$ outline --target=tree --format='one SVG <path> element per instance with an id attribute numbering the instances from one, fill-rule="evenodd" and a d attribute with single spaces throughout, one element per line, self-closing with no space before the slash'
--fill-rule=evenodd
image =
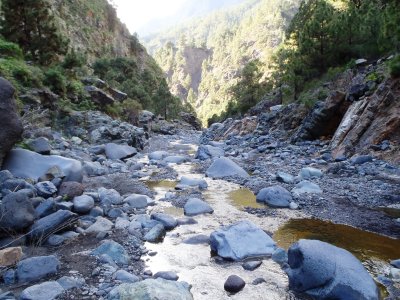
<path id="1" fill-rule="evenodd" d="M 2 0 L 1 7 L 2 14 L 0 23 L 1 27 L 1 34 L 8 40 L 16 43 L 20 45 L 27 57 L 42 64 L 48 64 L 55 60 L 57 56 L 66 54 L 68 50 L 68 42 L 61 34 L 56 26 L 54 17 L 51 13 L 51 4 L 46 0 Z"/>

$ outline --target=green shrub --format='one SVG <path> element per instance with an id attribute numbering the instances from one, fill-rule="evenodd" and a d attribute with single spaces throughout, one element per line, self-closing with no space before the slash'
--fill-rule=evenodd
<path id="1" fill-rule="evenodd" d="M 78 53 L 73 50 L 72 50 L 65 56 L 63 61 L 61 64 L 61 65 L 64 69 L 71 70 L 75 68 L 80 68 L 86 65 L 87 61 L 87 59 L 85 55 L 81 53 Z"/>
<path id="2" fill-rule="evenodd" d="M 400 76 L 400 55 L 398 55 L 390 61 L 389 64 L 390 75 L 394 78 L 399 78 Z"/>
<path id="3" fill-rule="evenodd" d="M 40 68 L 29 66 L 23 61 L 11 58 L 13 59 L 0 59 L 0 76 L 2 76 L 11 82 L 15 87 L 18 91 L 22 91 L 27 88 L 40 87 L 42 86 L 43 77 L 43 73 Z"/>
<path id="4" fill-rule="evenodd" d="M 2 39 L 0 39 L 0 57 L 9 58 L 23 59 L 23 53 L 21 49 L 18 45 L 14 43 L 8 42 Z"/>
<path id="5" fill-rule="evenodd" d="M 64 75 L 60 70 L 59 68 L 51 68 L 45 72 L 44 84 L 48 87 L 55 93 L 60 95 L 63 96 L 66 94 L 67 90 L 67 81 Z"/>

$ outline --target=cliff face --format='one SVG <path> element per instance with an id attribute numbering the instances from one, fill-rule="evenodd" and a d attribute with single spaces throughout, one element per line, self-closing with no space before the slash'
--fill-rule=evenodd
<path id="1" fill-rule="evenodd" d="M 87 53 L 89 63 L 100 57 L 125 57 L 138 56 L 140 61 L 149 57 L 144 48 L 138 41 L 136 37 L 130 34 L 129 30 L 118 18 L 115 9 L 105 0 L 93 0 L 89 1 L 83 0 L 52 0 L 53 12 L 56 16 L 61 30 L 70 40 L 70 46 L 76 50 Z"/>

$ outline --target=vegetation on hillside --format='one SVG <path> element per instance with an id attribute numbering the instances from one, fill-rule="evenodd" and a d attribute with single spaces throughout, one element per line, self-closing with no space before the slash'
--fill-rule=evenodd
<path id="1" fill-rule="evenodd" d="M 328 79 L 340 71 L 353 60 L 358 58 L 375 59 L 400 50 L 400 2 L 393 0 L 318 0 L 250 1 L 236 8 L 219 12 L 185 25 L 165 35 L 161 34 L 154 39 L 146 42 L 152 47 L 161 43 L 168 43 L 156 52 L 156 59 L 170 75 L 169 84 L 174 85 L 178 79 L 181 85 L 189 90 L 187 99 L 194 103 L 203 122 L 213 116 L 212 120 L 219 120 L 233 114 L 245 113 L 250 105 L 263 99 L 263 95 L 273 92 L 278 95 L 282 103 L 301 101 L 310 105 L 326 96 L 323 90 L 315 97 L 310 98 L 310 90 L 319 82 L 318 78 Z M 182 44 L 212 49 L 212 55 L 203 62 L 202 79 L 197 93 L 190 91 L 190 79 L 182 75 L 182 63 L 179 53 Z M 174 46 L 179 50 L 172 56 L 169 50 Z M 392 69 L 392 74 L 396 75 L 396 65 Z"/>
<path id="2" fill-rule="evenodd" d="M 11 81 L 17 89 L 17 95 L 29 94 L 33 88 L 41 89 L 48 88 L 59 97 L 52 97 L 53 103 L 41 103 L 49 108 L 63 111 L 76 110 L 101 109 L 113 116 L 132 122 L 136 121 L 139 109 L 148 109 L 167 118 L 175 118 L 178 112 L 185 109 L 181 102 L 170 93 L 162 71 L 148 54 L 136 37 L 130 34 L 117 18 L 115 11 L 106 0 L 62 2 L 55 12 L 55 5 L 59 5 L 48 0 L 22 1 L 1 0 L 0 38 L 0 75 Z M 112 87 L 119 89 L 128 94 L 128 99 L 122 103 L 118 102 L 109 107 L 96 107 L 80 80 L 93 74 L 106 81 Z M 96 48 L 95 40 L 106 43 L 100 52 L 91 48 Z M 74 30 L 80 26 L 83 34 L 79 34 Z M 113 43 L 118 43 L 122 50 L 116 49 Z M 101 54 L 94 60 L 94 54 Z M 20 97 L 24 99 L 32 97 Z"/>

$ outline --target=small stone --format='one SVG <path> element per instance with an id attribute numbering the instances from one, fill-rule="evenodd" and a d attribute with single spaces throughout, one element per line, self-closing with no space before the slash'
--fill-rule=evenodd
<path id="1" fill-rule="evenodd" d="M 400 259 L 395 259 L 397 260 L 393 260 L 389 263 L 396 268 L 400 269 Z"/>
<path id="2" fill-rule="evenodd" d="M 163 224 L 166 230 L 171 230 L 175 228 L 178 224 L 176 220 L 176 219 L 169 215 L 162 213 L 155 213 L 151 215 L 151 219 L 158 221 Z"/>
<path id="3" fill-rule="evenodd" d="M 21 293 L 20 300 L 51 300 L 56 299 L 59 295 L 63 294 L 65 290 L 64 289 L 58 282 L 54 281 L 49 281 L 43 283 L 31 286 L 26 289 Z"/>
<path id="4" fill-rule="evenodd" d="M 187 202 L 184 207 L 184 211 L 185 215 L 190 216 L 195 216 L 201 214 L 212 214 L 214 211 L 211 206 L 207 203 L 197 198 L 190 198 Z"/>
<path id="5" fill-rule="evenodd" d="M 161 272 L 157 272 L 154 276 L 154 278 L 162 278 L 166 280 L 175 281 L 176 281 L 180 278 L 179 277 L 175 272 L 169 271 L 159 271 Z"/>
<path id="6" fill-rule="evenodd" d="M 3 276 L 3 280 L 5 285 L 10 285 L 15 283 L 16 281 L 16 271 L 14 269 L 10 269 L 5 272 L 4 272 Z M 1 297 L 0 295 L 0 299 L 2 299 Z M 1 290 L 0 292 L 1 294 Z"/>
<path id="7" fill-rule="evenodd" d="M 115 273 L 114 274 L 114 278 L 117 280 L 121 281 L 125 283 L 132 283 L 140 281 L 139 277 L 124 270 L 119 270 Z"/>
<path id="8" fill-rule="evenodd" d="M 75 197 L 80 196 L 83 194 L 84 190 L 84 188 L 82 184 L 77 182 L 63 182 L 60 187 L 59 191 L 59 195 L 63 197 L 65 201 L 66 200 L 72 199 Z"/>
<path id="9" fill-rule="evenodd" d="M 251 261 L 244 263 L 242 266 L 245 270 L 252 271 L 258 268 L 262 263 L 261 261 Z"/>
<path id="10" fill-rule="evenodd" d="M 299 205 L 298 204 L 294 202 L 290 202 L 289 208 L 293 210 L 297 210 L 299 207 Z"/>
<path id="11" fill-rule="evenodd" d="M 114 224 L 110 221 L 109 220 L 102 217 L 97 217 L 97 219 L 95 223 L 88 228 L 87 227 L 86 232 L 97 232 L 110 231 L 112 228 Z"/>
<path id="12" fill-rule="evenodd" d="M 57 282 L 66 290 L 70 290 L 76 288 L 80 288 L 85 284 L 85 280 L 83 278 L 77 277 L 64 276 L 57 280 Z"/>
<path id="13" fill-rule="evenodd" d="M 228 292 L 232 293 L 236 293 L 242 290 L 246 284 L 243 279 L 236 275 L 232 275 L 230 276 L 229 276 L 224 285 L 224 289 Z"/>
<path id="14" fill-rule="evenodd" d="M 267 282 L 266 281 L 265 279 L 261 278 L 258 278 L 254 279 L 252 283 L 253 285 L 257 285 L 263 283 Z"/>
<path id="15" fill-rule="evenodd" d="M 164 237 L 166 233 L 164 226 L 162 224 L 158 224 L 152 228 L 144 237 L 145 240 L 152 243 L 160 242 Z"/>
<path id="16" fill-rule="evenodd" d="M 57 273 L 60 267 L 60 261 L 54 256 L 43 256 L 37 257 L 28 258 L 19 262 L 17 265 L 17 276 L 20 283 L 30 282 L 39 280 L 49 275 Z"/>
<path id="17" fill-rule="evenodd" d="M 94 200 L 92 197 L 85 195 L 81 195 L 83 196 L 78 196 L 73 199 L 74 208 L 73 206 L 74 211 L 78 213 L 83 214 L 89 213 L 94 206 Z"/>
<path id="18" fill-rule="evenodd" d="M 400 282 L 400 269 L 396 268 L 391 268 L 390 271 L 390 276 L 394 281 L 399 282 Z"/>
<path id="19" fill-rule="evenodd" d="M 45 182 L 40 182 L 35 185 L 35 187 L 39 196 L 46 198 L 48 198 L 57 193 L 57 189 L 55 185 L 52 182 L 48 181 L 43 181 Z"/>

